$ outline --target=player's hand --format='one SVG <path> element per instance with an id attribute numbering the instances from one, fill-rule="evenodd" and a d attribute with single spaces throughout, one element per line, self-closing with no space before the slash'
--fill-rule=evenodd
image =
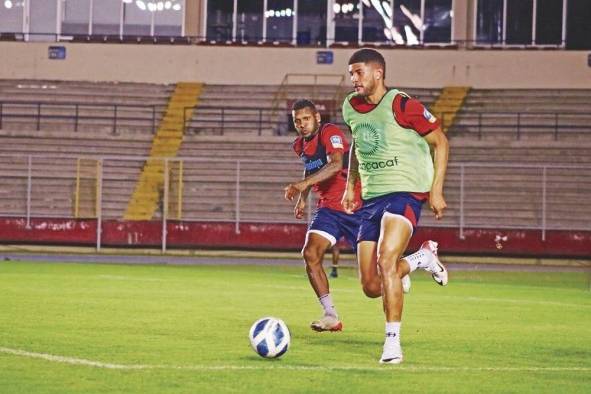
<path id="1" fill-rule="evenodd" d="M 358 203 L 355 199 L 355 193 L 352 191 L 346 190 L 342 198 L 341 203 L 342 206 L 346 213 L 351 214 L 356 210 Z"/>
<path id="2" fill-rule="evenodd" d="M 442 195 L 438 193 L 431 193 L 430 196 L 429 201 L 431 210 L 434 212 L 435 216 L 436 219 L 439 220 L 443 218 L 443 212 L 447 205 Z"/>
<path id="3" fill-rule="evenodd" d="M 305 201 L 301 200 L 299 200 L 296 205 L 294 209 L 294 215 L 296 219 L 302 219 L 304 216 L 305 210 L 304 212 L 305 206 Z"/>
<path id="4" fill-rule="evenodd" d="M 294 184 L 290 184 L 284 188 L 284 198 L 287 200 L 292 201 L 294 197 L 298 194 L 302 192 L 306 189 L 306 185 L 301 182 L 299 182 Z"/>

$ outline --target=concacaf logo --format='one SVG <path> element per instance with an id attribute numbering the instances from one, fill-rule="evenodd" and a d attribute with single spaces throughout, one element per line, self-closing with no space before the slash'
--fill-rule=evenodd
<path id="1" fill-rule="evenodd" d="M 359 154 L 365 158 L 371 157 L 378 149 L 380 144 L 381 136 L 377 129 L 372 125 L 368 123 L 359 123 L 354 127 L 353 132 L 355 139 L 356 150 Z"/>

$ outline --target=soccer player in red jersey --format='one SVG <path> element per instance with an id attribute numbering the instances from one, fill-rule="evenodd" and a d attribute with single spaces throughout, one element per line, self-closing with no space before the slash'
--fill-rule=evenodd
<path id="1" fill-rule="evenodd" d="M 304 218 L 304 210 L 309 191 L 313 190 L 319 197 L 316 212 L 308 228 L 302 254 L 305 261 L 308 278 L 324 310 L 324 316 L 311 324 L 311 328 L 317 331 L 342 331 L 342 325 L 330 294 L 328 280 L 322 266 L 324 255 L 327 250 L 336 244 L 341 237 L 345 237 L 351 246 L 356 250 L 356 240 L 359 227 L 359 220 L 356 214 L 346 214 L 341 204 L 341 199 L 346 186 L 349 145 L 342 131 L 335 125 L 328 123 L 322 124 L 320 115 L 314 103 L 305 99 L 294 102 L 292 109 L 293 121 L 299 135 L 293 145 L 294 152 L 301 158 L 305 167 L 304 178 L 285 187 L 285 198 L 290 201 L 297 197 L 294 214 L 297 219 Z M 361 206 L 359 188 L 357 188 L 353 197 L 357 203 L 357 207 Z"/>

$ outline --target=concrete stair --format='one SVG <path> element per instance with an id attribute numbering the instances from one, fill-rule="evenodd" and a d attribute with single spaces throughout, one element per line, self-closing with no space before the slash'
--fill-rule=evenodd
<path id="1" fill-rule="evenodd" d="M 202 88 L 202 83 L 178 83 L 170 99 L 166 113 L 154 138 L 150 152 L 150 157 L 145 164 L 124 216 L 125 220 L 151 220 L 162 198 L 162 193 L 165 177 L 164 173 L 167 169 L 163 157 L 171 158 L 175 157 L 182 143 L 186 117 L 192 117 L 193 108 L 197 105 Z"/>

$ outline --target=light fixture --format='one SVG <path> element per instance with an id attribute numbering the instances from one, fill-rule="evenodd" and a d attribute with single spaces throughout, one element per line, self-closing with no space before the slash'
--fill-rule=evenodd
<path id="1" fill-rule="evenodd" d="M 164 7 L 166 10 L 170 10 L 172 6 L 172 5 L 171 1 L 167 1 L 164 3 Z"/>
<path id="2" fill-rule="evenodd" d="M 383 0 L 382 5 L 385 11 L 389 18 L 390 17 L 392 16 L 392 9 L 389 2 L 384 1 Z"/>
<path id="3" fill-rule="evenodd" d="M 334 3 L 333 6 L 333 10 L 335 14 L 337 14 L 341 12 L 341 5 L 338 3 Z"/>
<path id="4" fill-rule="evenodd" d="M 409 25 L 405 25 L 404 28 L 405 33 L 407 38 L 407 45 L 409 46 L 418 45 L 419 43 L 418 37 L 416 36 Z"/>
<path id="5" fill-rule="evenodd" d="M 140 10 L 145 11 L 146 9 L 146 4 L 141 0 L 137 0 L 136 3 L 136 5 Z"/>
<path id="6" fill-rule="evenodd" d="M 155 12 L 157 8 L 155 3 L 151 2 L 147 4 L 148 8 L 149 11 L 151 12 Z"/>
<path id="7" fill-rule="evenodd" d="M 5 8 L 10 9 L 13 7 L 13 4 L 11 0 L 6 0 L 4 3 Z"/>
<path id="8" fill-rule="evenodd" d="M 134 1 L 132 0 L 121 0 L 124 2 L 122 3 L 130 4 Z"/>
<path id="9" fill-rule="evenodd" d="M 391 30 L 388 28 L 384 28 L 384 34 L 388 40 L 392 40 L 393 38 L 393 36 Z"/>
<path id="10" fill-rule="evenodd" d="M 161 1 L 160 0 L 157 4 L 157 10 L 159 11 L 163 11 L 164 9 L 164 3 Z"/>
<path id="11" fill-rule="evenodd" d="M 179 11 L 181 10 L 181 5 L 179 3 L 175 3 L 177 4 L 174 4 L 172 8 L 174 9 L 172 10 Z"/>
<path id="12" fill-rule="evenodd" d="M 288 8 L 286 10 L 286 15 L 287 17 L 291 17 L 293 14 L 293 13 L 292 9 Z"/>

